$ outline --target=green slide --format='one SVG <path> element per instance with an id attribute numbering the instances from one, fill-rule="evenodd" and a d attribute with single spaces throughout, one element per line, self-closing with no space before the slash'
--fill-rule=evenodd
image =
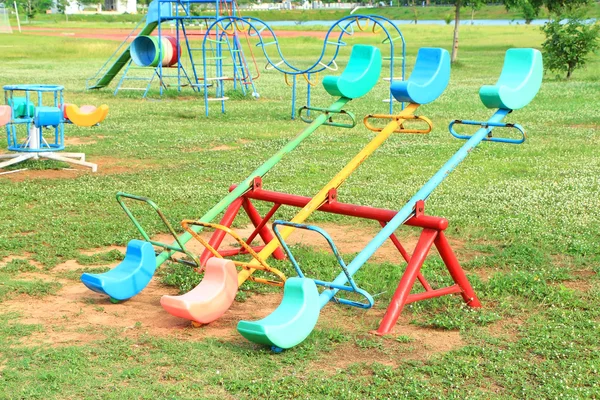
<path id="1" fill-rule="evenodd" d="M 98 79 L 96 83 L 86 89 L 99 89 L 107 86 L 121 70 L 130 60 L 130 45 L 127 45 L 126 49 L 123 52 L 113 64 L 100 79 Z M 154 31 L 158 24 L 159 23 L 155 21 L 147 24 L 137 36 L 144 36 L 148 35 Z"/>

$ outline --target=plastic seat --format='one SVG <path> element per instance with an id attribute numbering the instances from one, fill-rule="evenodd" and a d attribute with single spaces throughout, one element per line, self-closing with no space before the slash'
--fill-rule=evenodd
<path id="1" fill-rule="evenodd" d="M 326 76 L 323 80 L 323 86 L 328 93 L 333 96 L 341 96 L 352 99 L 358 98 L 366 94 L 372 89 L 379 79 L 381 71 L 382 62 L 381 53 L 379 49 L 373 46 L 363 45 L 354 45 L 351 52 L 350 58 L 346 67 L 340 76 Z"/>
<path id="2" fill-rule="evenodd" d="M 397 101 L 419 104 L 427 104 L 437 99 L 444 91 L 449 83 L 450 75 L 450 57 L 448 53 L 445 49 L 437 48 L 421 48 L 418 52 L 416 62 L 410 77 L 405 81 L 394 81 L 390 87 L 392 94 Z"/>
<path id="3" fill-rule="evenodd" d="M 80 108 L 73 104 L 66 104 L 65 110 L 65 114 L 68 120 L 69 120 L 74 124 L 78 126 L 90 127 L 100 123 L 105 119 L 110 108 L 106 105 L 102 105 L 97 108 L 93 106 L 83 106 Z"/>
<path id="4" fill-rule="evenodd" d="M 287 280 L 284 287 L 284 295 L 281 303 L 274 312 L 261 320 L 255 321 L 239 321 L 237 328 L 239 333 L 247 339 L 253 342 L 285 349 L 293 347 L 302 342 L 313 330 L 317 322 L 320 312 L 319 293 L 315 284 L 311 279 L 294 277 Z"/>
<path id="5" fill-rule="evenodd" d="M 162 306 L 169 314 L 202 324 L 207 324 L 221 317 L 230 307 L 234 300 L 238 290 L 238 284 L 237 271 L 233 262 L 229 260 L 213 257 L 208 260 L 206 265 L 204 277 L 200 283 L 192 290 L 180 296 L 162 296 L 160 302 Z"/>
<path id="6" fill-rule="evenodd" d="M 482 101 L 486 107 L 494 109 L 496 108 L 512 110 L 521 109 L 531 102 L 539 90 L 541 86 L 543 74 L 543 63 L 542 54 L 537 50 L 529 48 L 521 49 L 509 49 L 506 54 L 502 71 L 500 77 L 495 85 L 487 85 L 482 87 L 479 93 Z"/>
<path id="7" fill-rule="evenodd" d="M 98 293 L 105 294 L 116 300 L 125 300 L 134 296 L 147 286 L 151 279 L 156 268 L 156 258 L 153 246 L 148 242 L 137 240 L 131 240 L 127 246 L 125 259 L 113 269 L 107 272 L 100 274 L 92 274 L 86 273 L 82 274 L 81 279 L 85 286 Z"/>
<path id="8" fill-rule="evenodd" d="M 11 120 L 12 110 L 10 106 L 4 105 L 0 105 L 0 127 L 2 127 L 9 123 Z"/>

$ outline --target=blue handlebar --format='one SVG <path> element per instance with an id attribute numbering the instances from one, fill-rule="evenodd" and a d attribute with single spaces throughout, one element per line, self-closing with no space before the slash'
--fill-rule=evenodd
<path id="1" fill-rule="evenodd" d="M 368 309 L 374 305 L 374 298 L 366 291 L 357 287 L 352 277 L 347 269 L 346 265 L 333 241 L 326 231 L 316 226 L 290 222 L 281 220 L 275 220 L 272 225 L 273 231 L 293 265 L 300 278 L 305 278 L 305 276 L 284 239 L 281 235 L 277 227 L 280 225 L 317 232 L 325 238 L 331 248 L 334 255 L 347 278 L 350 286 L 335 284 L 336 283 L 313 279 L 315 285 L 323 286 L 329 289 L 334 289 L 357 293 L 365 298 L 367 302 L 362 302 L 339 298 L 332 297 L 332 301 L 351 306 Z"/>
<path id="2" fill-rule="evenodd" d="M 517 124 L 497 122 L 484 122 L 465 120 L 453 120 L 449 126 L 449 131 L 455 138 L 467 140 L 473 136 L 467 135 L 461 135 L 454 130 L 454 124 L 471 125 L 475 125 L 484 128 L 495 127 L 504 128 L 513 128 L 518 130 L 521 134 L 521 139 L 500 138 L 492 137 L 492 130 L 490 130 L 487 137 L 482 140 L 487 141 L 514 144 L 522 144 L 526 138 L 526 134 L 524 129 L 521 125 Z"/>

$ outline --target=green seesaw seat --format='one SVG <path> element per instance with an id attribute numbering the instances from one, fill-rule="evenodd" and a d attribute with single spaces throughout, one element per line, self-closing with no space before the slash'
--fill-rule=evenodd
<path id="1" fill-rule="evenodd" d="M 485 106 L 492 109 L 498 109 L 516 110 L 524 107 L 531 102 L 536 95 L 541 85 L 543 74 L 543 64 L 542 55 L 538 50 L 522 48 L 523 49 L 509 49 L 506 53 L 504 64 L 499 80 L 495 85 L 483 86 L 480 90 L 480 97 Z"/>
<path id="2" fill-rule="evenodd" d="M 370 91 L 376 84 L 380 76 L 382 61 L 380 50 L 374 46 L 362 45 L 353 45 L 350 61 L 340 76 L 326 76 L 323 80 L 323 86 L 328 93 L 333 96 L 340 96 L 352 99 L 361 97 Z"/>

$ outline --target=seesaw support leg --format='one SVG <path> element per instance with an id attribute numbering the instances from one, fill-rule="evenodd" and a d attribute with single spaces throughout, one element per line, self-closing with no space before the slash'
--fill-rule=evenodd
<path id="1" fill-rule="evenodd" d="M 436 247 L 449 272 L 456 283 L 461 289 L 460 293 L 467 305 L 474 307 L 482 307 L 469 281 L 456 256 L 450 246 L 447 239 L 442 231 L 440 231 L 435 241 Z"/>
<path id="2" fill-rule="evenodd" d="M 409 261 L 405 271 L 395 292 L 390 304 L 378 329 L 377 334 L 382 335 L 387 334 L 394 327 L 407 300 L 425 259 L 439 231 L 431 229 L 424 229 L 421 234 L 413 254 Z"/>

